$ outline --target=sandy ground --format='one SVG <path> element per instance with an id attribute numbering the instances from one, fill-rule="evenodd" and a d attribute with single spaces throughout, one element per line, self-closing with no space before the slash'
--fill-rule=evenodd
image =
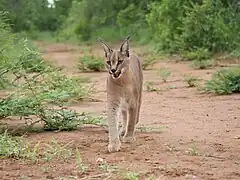
<path id="1" fill-rule="evenodd" d="M 191 69 L 188 62 L 177 63 L 172 61 L 162 61 L 154 65 L 153 70 L 144 71 L 144 82 L 154 82 L 154 87 L 162 89 L 157 92 L 148 92 L 144 89 L 140 120 L 138 126 L 140 130 L 136 134 L 136 142 L 133 144 L 123 144 L 120 152 L 109 154 L 107 151 L 108 135 L 104 129 L 99 127 L 92 127 L 82 128 L 76 131 L 70 132 L 55 132 L 33 133 L 29 134 L 28 138 L 31 142 L 35 143 L 40 140 L 43 142 L 50 142 L 53 137 L 62 143 L 73 142 L 71 146 L 80 150 L 83 161 L 89 168 L 85 173 L 80 173 L 76 171 L 74 158 L 65 161 L 59 160 L 48 162 L 40 162 L 35 164 L 12 159 L 6 159 L 0 160 L 0 178 L 5 180 L 26 178 L 31 179 L 60 179 L 60 176 L 70 180 L 72 175 L 76 179 L 124 179 L 124 174 L 125 170 L 138 173 L 139 179 L 159 179 L 164 180 L 201 179 L 222 180 L 230 179 L 239 180 L 240 178 L 240 94 L 224 96 L 217 96 L 200 93 L 196 88 L 189 88 L 183 80 L 185 75 L 192 75 L 204 80 L 210 78 L 212 73 L 216 69 L 198 70 Z M 70 75 L 84 76 L 88 76 L 95 84 L 97 91 L 93 96 L 99 102 L 87 102 L 70 106 L 79 112 L 90 112 L 100 115 L 105 115 L 106 105 L 106 73 L 80 73 L 77 68 L 78 59 L 84 52 L 81 46 L 78 47 L 69 45 L 59 44 L 46 45 L 40 44 L 44 59 L 62 68 L 64 72 Z M 96 158 L 103 158 L 109 167 L 114 165 L 118 167 L 114 172 L 109 173 L 110 170 L 102 170 L 96 163 Z M 159 77 L 156 70 L 160 68 L 166 68 L 172 71 L 171 75 L 164 84 Z M 93 54 L 103 55 L 101 47 L 92 47 Z M 48 167 L 50 170 L 42 171 L 43 167 Z M 124 172 L 120 171 L 124 168 Z"/>

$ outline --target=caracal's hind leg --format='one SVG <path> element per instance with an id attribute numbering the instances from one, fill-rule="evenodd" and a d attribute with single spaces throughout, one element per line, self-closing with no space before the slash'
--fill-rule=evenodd
<path id="1" fill-rule="evenodd" d="M 135 132 L 136 119 L 137 111 L 138 111 L 136 106 L 134 107 L 130 107 L 128 111 L 129 115 L 129 117 L 127 126 L 126 130 L 128 131 L 126 131 L 124 136 L 123 139 L 124 142 L 130 142 L 130 143 L 134 141 L 135 141 L 135 136 L 134 138 Z"/>
<path id="2" fill-rule="evenodd" d="M 120 128 L 119 135 L 120 137 L 124 136 L 125 132 L 126 132 L 127 124 L 127 120 L 128 120 L 127 116 L 128 114 L 126 109 L 122 109 L 121 111 L 122 115 L 122 127 Z"/>
<path id="3" fill-rule="evenodd" d="M 137 103 L 137 108 L 136 119 L 136 123 L 137 125 L 139 121 L 140 111 L 141 106 L 142 102 L 142 95 L 141 92 Z"/>

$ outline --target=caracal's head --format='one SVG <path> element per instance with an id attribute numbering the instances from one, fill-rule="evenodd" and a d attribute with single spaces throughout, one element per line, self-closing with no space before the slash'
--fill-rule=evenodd
<path id="1" fill-rule="evenodd" d="M 127 37 L 123 42 L 118 50 L 115 50 L 109 47 L 103 40 L 99 39 L 103 46 L 105 54 L 105 67 L 111 76 L 115 79 L 116 79 L 120 78 L 129 67 L 129 42 L 130 36 L 127 36 Z"/>

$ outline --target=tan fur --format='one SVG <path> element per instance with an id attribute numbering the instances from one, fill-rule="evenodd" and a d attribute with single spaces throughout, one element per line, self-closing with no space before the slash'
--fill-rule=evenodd
<path id="1" fill-rule="evenodd" d="M 141 64 L 139 60 L 136 56 L 129 54 L 129 37 L 127 37 L 121 46 L 119 50 L 113 50 L 105 43 L 101 40 L 104 48 L 105 54 L 105 66 L 109 73 L 107 80 L 107 97 L 108 119 L 108 126 L 109 140 L 108 151 L 110 152 L 119 151 L 121 145 L 120 138 L 123 134 L 123 142 L 131 142 L 135 140 L 134 133 L 135 135 L 135 126 L 139 121 L 139 116 L 141 104 L 142 94 L 143 77 L 142 68 Z M 119 131 L 118 125 L 118 121 L 121 113 L 122 117 L 122 127 Z M 110 70 L 114 69 L 116 70 L 114 73 Z"/>

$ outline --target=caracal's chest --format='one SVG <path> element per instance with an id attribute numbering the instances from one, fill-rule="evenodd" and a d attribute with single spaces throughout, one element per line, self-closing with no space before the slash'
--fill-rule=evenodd
<path id="1" fill-rule="evenodd" d="M 121 107 L 125 108 L 129 108 L 127 107 L 133 102 L 134 102 L 136 98 L 135 99 L 136 94 L 134 94 L 134 90 L 132 86 L 130 85 L 131 86 L 126 85 L 122 90 L 120 97 L 120 103 Z"/>

